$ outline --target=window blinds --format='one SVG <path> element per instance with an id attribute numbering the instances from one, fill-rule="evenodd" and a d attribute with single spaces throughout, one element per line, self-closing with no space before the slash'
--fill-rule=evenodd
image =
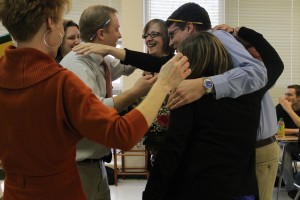
<path id="1" fill-rule="evenodd" d="M 191 1 L 173 0 L 144 0 L 145 12 L 145 22 L 147 22 L 151 20 L 151 19 L 158 18 L 164 20 L 166 20 L 172 13 L 174 11 L 180 6 L 185 3 L 189 2 Z M 224 1 L 216 0 L 196 0 L 192 2 L 198 3 L 198 4 L 206 9 L 210 16 L 211 20 L 213 26 L 221 23 L 224 15 Z"/>
<path id="2" fill-rule="evenodd" d="M 263 34 L 265 38 L 269 41 L 279 54 L 285 65 L 284 71 L 273 88 L 270 91 L 274 104 L 278 104 L 278 98 L 284 95 L 284 92 L 287 86 L 291 84 L 300 84 L 300 9 L 300 0 L 254 0 L 250 1 L 242 0 L 226 0 L 226 23 L 235 26 L 245 26 L 253 29 Z"/>

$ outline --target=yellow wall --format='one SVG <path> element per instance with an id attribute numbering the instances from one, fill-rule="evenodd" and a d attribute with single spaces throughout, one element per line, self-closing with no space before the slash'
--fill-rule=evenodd
<path id="1" fill-rule="evenodd" d="M 120 23 L 120 29 L 122 36 L 122 48 L 128 48 L 134 50 L 140 51 L 144 51 L 144 45 L 143 41 L 141 37 L 144 24 L 143 9 L 144 11 L 143 4 L 143 0 L 132 0 L 128 1 L 120 0 L 90 0 L 84 1 L 84 3 L 80 0 L 73 0 L 72 7 L 71 11 L 66 15 L 66 19 L 72 19 L 76 22 L 79 23 L 79 18 L 81 14 L 84 9 L 91 5 L 100 4 L 108 5 L 117 9 L 118 11 Z M 137 70 L 127 78 L 125 75 L 122 81 L 123 85 L 123 91 L 128 89 L 132 87 L 135 82 L 142 74 L 141 70 Z M 0 22 L 0 34 L 8 33 L 7 31 Z M 4 50 L 0 50 L 1 56 L 3 51 Z"/>
<path id="2" fill-rule="evenodd" d="M 143 16 L 143 1 L 139 0 L 130 0 L 130 4 L 128 1 L 123 1 L 119 0 L 120 4 L 119 10 L 121 31 L 122 35 L 122 44 L 123 48 L 126 48 L 138 51 L 144 51 L 144 42 L 141 36 L 142 34 L 143 29 L 144 25 Z M 140 70 L 135 70 L 135 72 L 129 76 L 124 76 L 123 79 L 123 91 L 128 89 L 132 87 L 136 80 L 141 77 L 142 71 Z"/>

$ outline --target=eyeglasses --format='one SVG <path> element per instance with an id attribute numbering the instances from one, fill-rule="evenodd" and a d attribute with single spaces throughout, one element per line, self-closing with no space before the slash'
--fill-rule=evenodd
<path id="1" fill-rule="evenodd" d="M 98 28 L 96 33 L 91 36 L 89 40 L 91 41 L 95 39 L 97 34 L 98 30 L 103 29 L 106 25 L 107 27 L 107 23 L 108 25 L 111 20 L 112 19 L 110 19 L 109 19 L 106 21 Z"/>
<path id="2" fill-rule="evenodd" d="M 173 40 L 174 35 L 177 30 L 179 30 L 179 27 L 177 27 L 177 28 L 170 32 L 168 34 L 171 40 L 172 38 Z"/>
<path id="3" fill-rule="evenodd" d="M 201 22 L 194 22 L 181 20 L 173 19 L 167 19 L 167 21 L 176 22 L 182 22 L 186 23 L 199 24 L 204 24 Z"/>
<path id="4" fill-rule="evenodd" d="M 145 39 L 149 36 L 152 38 L 154 38 L 158 36 L 161 36 L 163 34 L 161 32 L 157 32 L 153 31 L 150 33 L 144 33 L 142 36 L 143 39 Z"/>

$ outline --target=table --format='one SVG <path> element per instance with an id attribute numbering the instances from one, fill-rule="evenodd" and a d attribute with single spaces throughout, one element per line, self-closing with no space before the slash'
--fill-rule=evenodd
<path id="1" fill-rule="evenodd" d="M 294 142 L 298 140 L 298 136 L 292 135 L 287 135 L 282 138 L 280 137 L 277 136 L 279 135 L 275 135 L 275 136 L 278 141 L 287 142 L 292 142 L 290 141 Z"/>
<path id="2" fill-rule="evenodd" d="M 298 140 L 298 136 L 292 135 L 287 135 L 282 138 L 283 137 L 278 137 L 278 135 L 275 135 L 275 136 L 277 140 L 278 141 L 283 143 L 283 151 L 282 160 L 280 164 L 281 164 L 280 169 L 279 179 L 278 184 L 277 197 L 276 199 L 278 200 L 279 198 L 279 194 L 280 190 L 283 177 L 283 171 L 284 165 L 283 161 L 285 160 L 285 146 L 290 143 L 293 142 L 297 142 Z"/>
<path id="3" fill-rule="evenodd" d="M 123 176 L 128 175 L 140 175 L 145 176 L 146 179 L 148 179 L 149 174 L 147 169 L 148 161 L 148 151 L 144 148 L 140 148 L 142 149 L 136 148 L 138 149 L 132 149 L 127 151 L 123 151 L 115 149 L 113 149 L 114 167 L 114 172 L 115 186 L 117 186 L 118 182 L 118 176 L 121 175 Z M 127 158 L 132 157 L 139 157 L 143 158 L 144 162 L 141 167 L 132 167 L 126 166 L 126 156 Z M 122 158 L 121 159 L 121 166 L 118 166 L 118 157 Z"/>

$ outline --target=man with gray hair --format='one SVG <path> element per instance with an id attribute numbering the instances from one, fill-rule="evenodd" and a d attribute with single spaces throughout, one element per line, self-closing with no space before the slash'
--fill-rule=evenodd
<path id="1" fill-rule="evenodd" d="M 110 79 L 115 80 L 123 75 L 130 75 L 135 69 L 134 67 L 121 64 L 120 61 L 111 57 L 97 54 L 83 55 L 76 54 L 72 50 L 61 62 L 62 65 L 72 71 L 82 79 L 100 99 L 104 104 L 116 109 L 119 113 L 135 100 L 140 97 L 145 96 L 156 79 L 151 76 L 146 76 L 139 79 L 133 87 L 117 96 L 112 97 L 112 88 Z M 110 192 L 105 167 L 103 162 L 103 158 L 111 153 L 110 149 L 84 138 L 78 143 L 76 151 L 76 160 L 84 190 L 89 200 L 110 200 Z M 82 41 L 101 44 L 105 44 L 111 46 L 116 46 L 119 38 L 121 38 L 121 34 L 119 31 L 119 23 L 116 9 L 102 5 L 95 5 L 84 10 L 80 18 L 79 24 Z"/>

